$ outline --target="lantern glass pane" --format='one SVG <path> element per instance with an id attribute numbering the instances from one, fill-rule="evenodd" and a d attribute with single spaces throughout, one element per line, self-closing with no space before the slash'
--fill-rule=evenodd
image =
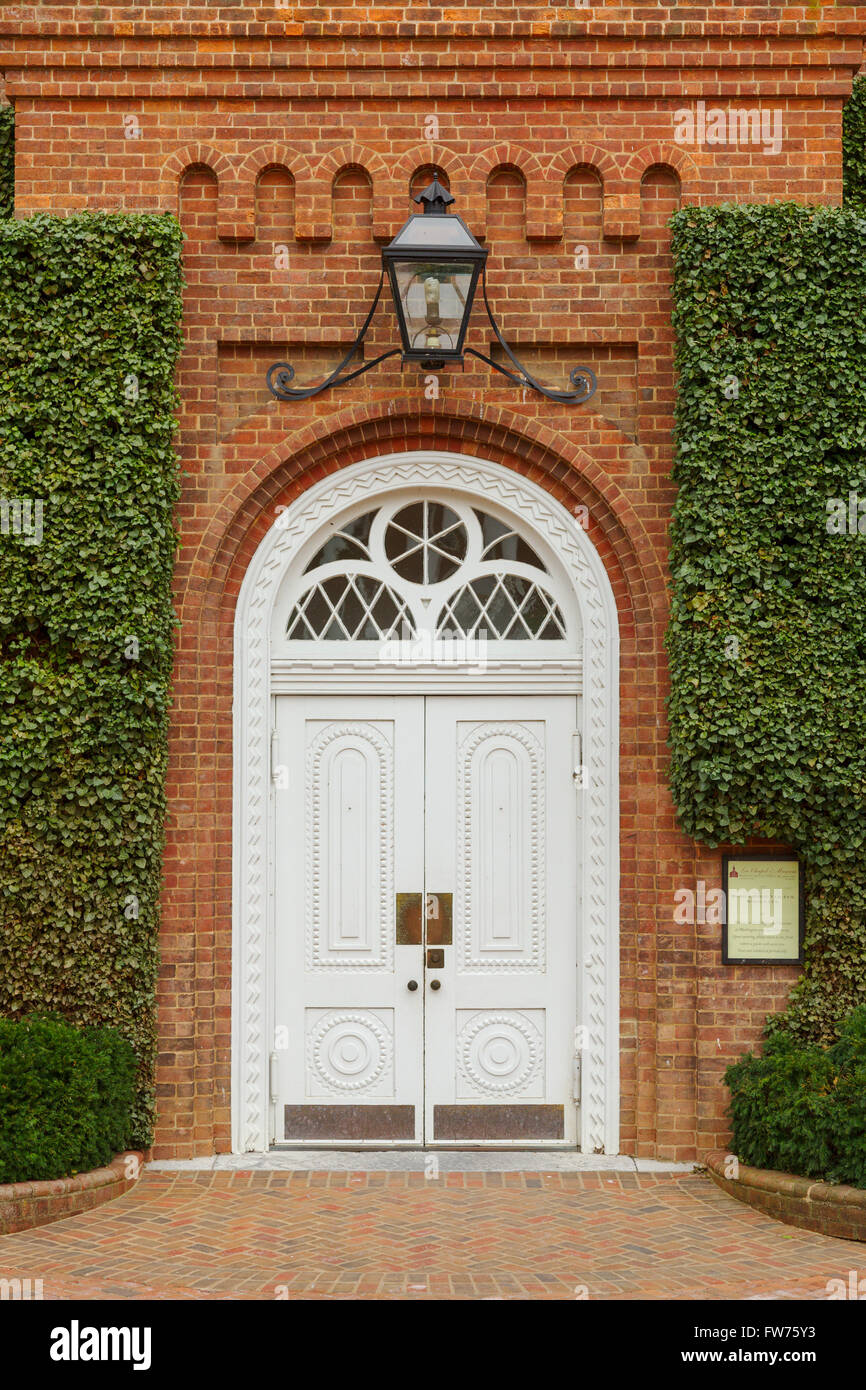
<path id="1" fill-rule="evenodd" d="M 464 318 L 468 310 L 474 271 L 472 263 L 422 261 L 416 260 L 396 261 L 394 268 L 396 283 L 405 323 L 409 350 L 440 351 L 457 351 Z"/>
<path id="2" fill-rule="evenodd" d="M 436 247 L 479 250 L 479 244 L 458 217 L 446 215 L 414 214 L 393 240 L 392 246 L 399 249 Z"/>

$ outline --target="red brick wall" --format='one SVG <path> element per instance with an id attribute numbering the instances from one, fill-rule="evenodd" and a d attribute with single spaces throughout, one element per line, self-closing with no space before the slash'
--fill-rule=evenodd
<path id="1" fill-rule="evenodd" d="M 861 60 L 863 23 L 856 8 L 516 6 L 500 1 L 495 8 L 196 6 L 38 6 L 1 18 L 7 95 L 17 103 L 17 214 L 89 207 L 178 211 L 187 237 L 185 347 L 179 375 L 184 479 L 177 599 L 180 616 L 173 725 L 160 1017 L 158 1156 L 182 1157 L 229 1148 L 231 964 L 231 660 L 234 605 L 245 567 L 276 511 L 314 480 L 370 453 L 426 447 L 478 452 L 536 478 L 571 506 L 584 503 L 619 604 L 622 639 L 622 1150 L 681 1160 L 724 1141 L 722 1068 L 758 1037 L 765 1014 L 782 1007 L 794 969 L 720 966 L 719 928 L 673 923 L 675 888 L 719 881 L 719 859 L 679 831 L 665 780 L 666 531 L 671 508 L 673 378 L 667 218 L 680 203 L 785 199 L 833 203 L 841 200 L 840 109 Z M 571 409 L 519 391 L 469 358 L 465 373 L 442 372 L 439 401 L 426 401 L 419 374 L 387 363 L 351 386 L 303 404 L 277 404 L 263 387 L 263 369 L 284 356 L 313 379 L 351 342 L 377 282 L 380 245 L 406 218 L 408 180 L 435 161 L 474 231 L 487 233 L 492 304 L 508 340 L 538 374 L 563 383 L 568 365 L 590 363 L 600 388 L 590 405 Z M 675 113 L 702 100 L 710 107 L 780 110 L 784 146 L 775 154 L 753 145 L 677 145 Z M 383 308 L 366 342 L 369 356 L 393 344 L 394 322 Z M 476 313 L 474 341 L 489 351 L 491 335 Z M 587 267 L 575 268 L 575 248 L 587 247 Z"/>

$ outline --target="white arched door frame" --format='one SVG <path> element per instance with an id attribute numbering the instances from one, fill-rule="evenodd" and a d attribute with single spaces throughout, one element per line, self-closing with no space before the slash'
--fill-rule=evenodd
<path id="1" fill-rule="evenodd" d="M 491 499 L 554 550 L 575 589 L 581 618 L 583 653 L 578 665 L 584 712 L 583 767 L 577 853 L 580 870 L 579 983 L 578 1016 L 585 1029 L 579 1038 L 582 1072 L 579 1145 L 583 1152 L 619 1152 L 619 943 L 618 705 L 619 643 L 615 600 L 604 566 L 584 529 L 564 507 L 537 485 L 496 463 L 453 453 L 420 451 L 370 458 L 319 481 L 280 514 L 261 542 L 244 577 L 236 612 L 234 650 L 234 712 L 232 1055 L 232 1143 L 234 1152 L 262 1152 L 268 1147 L 269 963 L 272 948 L 271 779 L 272 613 L 285 575 L 300 547 L 333 518 L 365 498 L 372 500 L 406 488 L 446 488 L 482 504 Z M 507 678 L 515 693 L 521 689 L 519 671 Z M 278 687 L 285 690 L 292 674 L 283 672 Z"/>

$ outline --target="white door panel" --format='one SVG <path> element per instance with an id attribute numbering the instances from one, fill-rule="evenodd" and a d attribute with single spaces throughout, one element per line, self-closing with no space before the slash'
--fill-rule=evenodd
<path id="1" fill-rule="evenodd" d="M 444 969 L 427 972 L 426 1043 L 426 1143 L 519 1144 L 574 1144 L 576 1135 L 572 1085 L 576 991 L 576 930 L 575 795 L 569 758 L 576 703 L 572 697 L 527 698 L 505 697 L 445 697 L 428 700 L 427 729 L 426 892 L 430 894 L 453 893 L 453 945 L 444 948 Z M 432 978 L 440 979 L 440 989 L 431 991 Z"/>
<path id="2" fill-rule="evenodd" d="M 276 726 L 282 766 L 276 788 L 274 1020 L 278 1045 L 273 1078 L 275 1142 L 287 1144 L 573 1146 L 576 1140 L 573 1082 L 577 923 L 576 802 L 570 753 L 577 703 L 573 696 L 441 696 L 277 697 Z"/>
<path id="3" fill-rule="evenodd" d="M 395 900 L 397 892 L 410 891 L 423 879 L 423 804 L 418 792 L 418 768 L 423 757 L 423 698 L 291 697 L 276 700 L 277 741 L 286 770 L 276 785 L 275 962 L 275 1038 L 286 1045 L 276 1051 L 275 1141 L 296 1144 L 422 1142 L 422 1119 L 418 1080 L 422 1067 L 422 947 L 395 944 Z M 415 993 L 406 988 L 413 976 L 420 984 Z"/>

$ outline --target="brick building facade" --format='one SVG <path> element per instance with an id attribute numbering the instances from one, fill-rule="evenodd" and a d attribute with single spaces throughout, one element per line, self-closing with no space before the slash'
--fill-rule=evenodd
<path id="1" fill-rule="evenodd" d="M 619 630 L 619 1151 L 685 1161 L 725 1140 L 723 1067 L 759 1037 L 765 1014 L 782 1008 L 796 968 L 722 966 L 718 926 L 674 922 L 675 889 L 720 879 L 719 853 L 695 844 L 679 830 L 666 782 L 664 625 L 674 397 L 668 217 L 681 204 L 785 200 L 834 204 L 841 202 L 841 110 L 863 56 L 857 9 L 669 6 L 561 7 L 501 4 L 491 8 L 58 5 L 23 6 L 2 14 L 6 96 L 16 105 L 16 216 L 85 208 L 176 212 L 185 233 L 185 346 L 179 373 L 182 541 L 176 583 L 179 618 L 162 942 L 157 1157 L 190 1157 L 232 1147 L 232 1088 L 244 1066 L 265 1067 L 267 1043 L 233 1064 L 233 1000 L 246 967 L 233 953 L 233 662 L 236 604 L 249 564 L 280 513 L 312 485 L 375 456 L 445 453 L 488 461 L 536 483 L 573 515 L 581 507 L 616 601 Z M 473 360 L 439 375 L 437 397 L 423 373 L 391 360 L 351 384 L 304 402 L 279 403 L 267 391 L 264 372 L 276 358 L 294 363 L 301 381 L 322 377 L 350 346 L 377 285 L 381 248 L 411 212 L 408 187 L 420 188 L 435 167 L 456 198 L 456 209 L 489 249 L 490 303 L 509 343 L 539 379 L 562 386 L 573 364 L 592 366 L 600 385 L 590 403 L 571 407 L 520 389 Z M 740 119 L 733 137 L 715 143 L 714 111 L 779 112 L 779 127 Z M 395 344 L 394 312 L 384 303 L 364 344 L 368 359 Z M 477 305 L 470 333 L 486 352 L 500 352 Z"/>

